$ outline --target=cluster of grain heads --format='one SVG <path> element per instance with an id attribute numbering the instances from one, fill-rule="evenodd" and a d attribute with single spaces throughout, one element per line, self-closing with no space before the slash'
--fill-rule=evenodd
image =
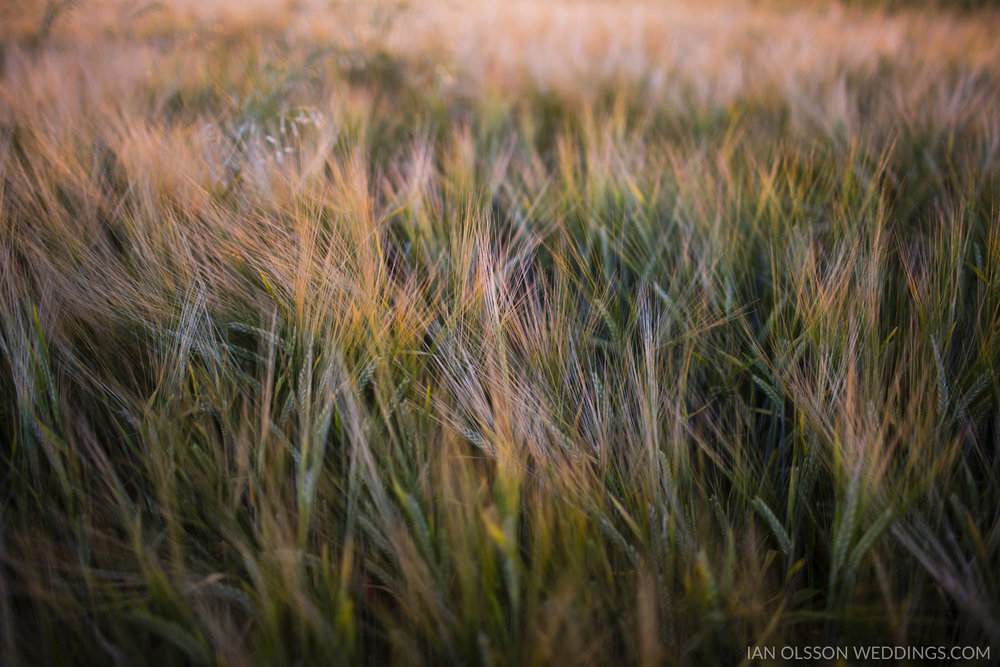
<path id="1" fill-rule="evenodd" d="M 927 16 L 740 7 L 736 12 L 566 3 L 486 9 L 461 19 L 439 6 L 346 38 L 308 3 L 262 11 L 195 3 L 117 25 L 100 12 L 54 23 L 45 44 L 4 40 L 0 96 L 0 652 L 5 663 L 201 663 L 726 664 L 743 660 L 747 646 L 797 641 L 983 645 L 998 638 L 1000 342 L 1000 245 L 996 51 L 985 24 L 948 18 L 965 51 Z M 549 58 L 527 62 L 497 38 L 535 38 Z M 589 26 L 585 49 L 555 50 L 550 38 Z M 601 61 L 599 82 L 578 77 L 577 64 Z M 470 29 L 429 44 L 451 20 Z M 86 38 L 87 21 L 105 26 L 101 44 Z"/>

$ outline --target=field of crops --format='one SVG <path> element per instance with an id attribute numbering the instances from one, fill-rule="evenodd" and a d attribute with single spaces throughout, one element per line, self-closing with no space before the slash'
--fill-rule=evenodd
<path id="1" fill-rule="evenodd" d="M 13 0 L 0 6 L 0 664 L 730 665 L 750 662 L 752 647 L 925 646 L 1000 648 L 1000 11 L 938 3 L 509 1 L 442 2 Z"/>

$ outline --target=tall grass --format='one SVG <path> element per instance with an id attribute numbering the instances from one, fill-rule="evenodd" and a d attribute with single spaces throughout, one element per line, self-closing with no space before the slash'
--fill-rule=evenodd
<path id="1" fill-rule="evenodd" d="M 730 664 L 745 660 L 748 645 L 855 644 L 1000 646 L 1000 339 L 1000 69 L 995 16 L 870 12 L 832 7 L 481 4 L 459 17 L 447 5 L 247 8 L 234 4 L 132 6 L 75 4 L 55 19 L 14 9 L 0 51 L 0 351 L 0 646 L 5 664 L 99 663 Z"/>

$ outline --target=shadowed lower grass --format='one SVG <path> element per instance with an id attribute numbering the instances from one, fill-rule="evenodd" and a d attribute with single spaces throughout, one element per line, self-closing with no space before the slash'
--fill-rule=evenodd
<path id="1" fill-rule="evenodd" d="M 587 82 L 554 68 L 528 76 L 518 63 L 463 64 L 448 47 L 426 50 L 418 8 L 351 19 L 383 32 L 324 42 L 305 38 L 296 9 L 255 20 L 228 16 L 211 25 L 163 7 L 131 15 L 95 45 L 78 7 L 37 34 L 10 32 L 3 45 L 0 109 L 0 442 L 0 646 L 5 664 L 95 663 L 732 664 L 746 660 L 748 646 L 880 644 L 1000 647 L 1000 390 L 999 61 L 983 54 L 996 18 L 782 9 L 743 9 L 749 28 L 719 62 L 678 60 L 663 82 L 627 63 Z M 829 55 L 756 41 L 790 23 L 815 30 L 820 43 L 839 25 L 873 31 L 882 22 L 904 38 Z M 926 50 L 951 34 L 964 38 L 967 51 Z M 731 64 L 756 61 L 765 65 L 725 83 Z M 570 24 L 600 7 L 564 5 Z M 701 26 L 699 13 L 686 9 L 669 19 Z M 530 32 L 525 16 L 500 14 L 502 19 Z M 409 24 L 413 41 L 385 35 Z"/>

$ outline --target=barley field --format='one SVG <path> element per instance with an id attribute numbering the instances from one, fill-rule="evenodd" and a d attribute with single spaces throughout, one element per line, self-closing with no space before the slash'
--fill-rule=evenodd
<path id="1" fill-rule="evenodd" d="M 443 2 L 15 0 L 0 4 L 0 657 L 2 665 L 437 665 L 764 665 L 754 647 L 976 647 L 979 665 L 1000 658 L 1000 9 L 985 3 L 741 0 L 700 2 L 573 0 Z"/>

